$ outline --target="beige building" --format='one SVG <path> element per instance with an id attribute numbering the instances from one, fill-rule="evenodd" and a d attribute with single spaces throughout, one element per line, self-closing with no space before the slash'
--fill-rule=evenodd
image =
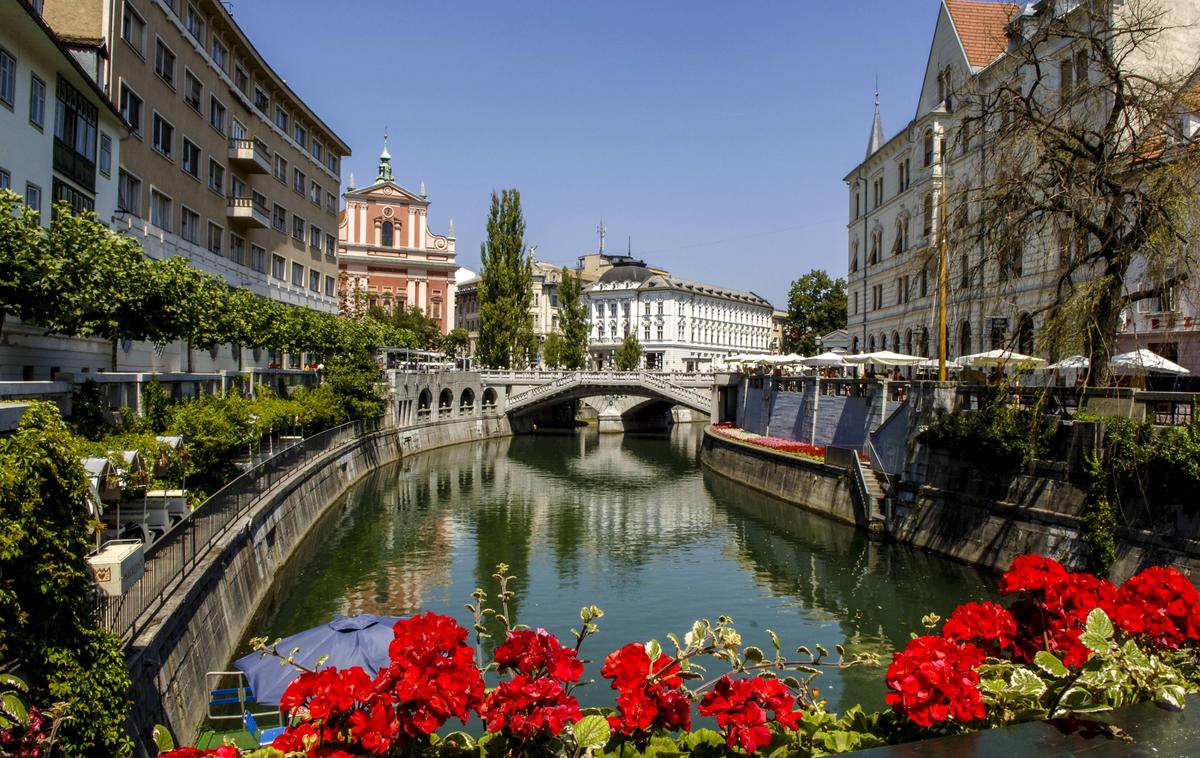
<path id="1" fill-rule="evenodd" d="M 219 0 L 44 0 L 45 20 L 70 43 L 132 127 L 132 136 L 121 145 L 119 173 L 119 207 L 111 225 L 140 239 L 150 257 L 186 256 L 202 270 L 279 301 L 329 312 L 337 311 L 337 243 L 341 161 L 351 150 L 267 63 Z"/>
<path id="2" fill-rule="evenodd" d="M 977 184 L 987 159 L 986 142 L 1004 126 L 997 116 L 978 124 L 979 102 L 1012 79 L 1016 58 L 1008 55 L 1010 35 L 1024 34 L 1023 24 L 1037 24 L 1046 4 L 1019 5 L 974 0 L 941 0 L 915 116 L 890 138 L 885 137 L 877 98 L 865 160 L 844 178 L 848 188 L 848 331 L 852 353 L 885 349 L 931 357 L 937 354 L 937 296 L 941 194 L 947 192 L 948 355 L 952 357 L 1008 346 L 1023 353 L 1042 354 L 1035 336 L 1043 324 L 1072 241 L 1060 234 L 1051 239 L 1032 238 L 1001 262 L 962 232 L 974 221 L 971 209 L 957 210 L 953 199 Z M 1093 72 L 1088 55 L 1075 40 L 1064 38 L 1038 49 L 1043 95 L 1089 116 L 1077 95 Z M 1173 32 L 1159 39 L 1158 59 L 1195 67 L 1200 8 L 1184 0 L 1163 0 Z M 965 117 L 975 114 L 975 127 L 963 132 Z M 1071 2 L 1060 12 L 1071 13 L 1080 5 Z M 1146 65 L 1135 56 L 1128 65 Z"/>

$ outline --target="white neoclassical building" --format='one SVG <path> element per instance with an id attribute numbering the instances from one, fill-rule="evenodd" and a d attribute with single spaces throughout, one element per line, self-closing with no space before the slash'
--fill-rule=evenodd
<path id="1" fill-rule="evenodd" d="M 727 355 L 746 353 L 769 353 L 773 306 L 759 295 L 684 280 L 653 270 L 638 262 L 612 267 L 584 290 L 589 312 L 589 354 L 592 367 L 613 368 L 616 353 L 627 335 L 635 334 L 643 349 L 642 365 L 649 370 L 676 371 L 708 370 Z"/>
<path id="2" fill-rule="evenodd" d="M 1015 57 L 1008 55 L 1010 36 L 1023 34 L 1023 25 L 1039 23 L 1039 15 L 1053 7 L 1043 3 L 1015 4 L 980 0 L 941 0 L 915 115 L 889 139 L 885 134 L 877 101 L 865 159 L 844 178 L 848 191 L 848 334 L 852 353 L 884 349 L 932 357 L 937 354 L 939 239 L 942 193 L 947 192 L 947 345 L 950 358 L 1003 346 L 1034 355 L 1043 352 L 1035 337 L 1045 318 L 1062 271 L 1077 243 L 1068 232 L 1030 240 L 1002 262 L 963 232 L 976 218 L 953 200 L 978 183 L 989 155 L 984 145 L 1003 125 L 999 116 L 979 124 L 980 101 L 1011 80 Z M 1087 105 L 1078 96 L 1093 73 L 1093 63 L 1078 40 L 1064 38 L 1038 51 L 1045 96 L 1076 110 Z M 1200 36 L 1200 6 L 1189 0 L 1162 0 L 1172 32 L 1162 38 L 1173 58 L 1195 62 Z M 1058 12 L 1073 13 L 1080 4 L 1068 2 Z"/>

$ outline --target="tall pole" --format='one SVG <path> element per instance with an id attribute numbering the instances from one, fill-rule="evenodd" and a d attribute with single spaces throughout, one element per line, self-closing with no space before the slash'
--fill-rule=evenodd
<path id="1" fill-rule="evenodd" d="M 938 228 L 939 234 L 939 262 L 938 351 L 939 381 L 948 381 L 947 358 L 947 238 L 946 207 L 947 181 L 945 151 L 943 148 L 940 158 L 941 172 L 941 180 L 939 192 Z"/>

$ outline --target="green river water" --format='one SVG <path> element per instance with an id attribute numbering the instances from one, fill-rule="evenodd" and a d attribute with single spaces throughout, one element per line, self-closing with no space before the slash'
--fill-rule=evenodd
<path id="1" fill-rule="evenodd" d="M 274 582 L 272 592 L 250 625 L 253 635 L 284 636 L 343 615 L 362 613 L 405 615 L 429 610 L 454 616 L 470 629 L 472 615 L 463 607 L 477 586 L 494 593 L 493 575 L 497 563 L 507 563 L 518 578 L 513 613 L 519 623 L 549 629 L 566 642 L 584 604 L 603 608 L 599 634 L 586 641 L 582 656 L 593 660 L 585 677 L 599 680 L 577 692 L 582 705 L 611 705 L 613 694 L 597 671 L 604 655 L 628 642 L 685 633 L 694 619 L 730 615 L 746 643 L 770 650 L 767 628 L 775 630 L 788 647 L 844 644 L 848 651 L 880 652 L 885 665 L 930 611 L 946 615 L 961 601 L 995 598 L 995 582 L 984 573 L 903 546 L 872 542 L 861 531 L 822 518 L 727 481 L 698 464 L 701 425 L 681 425 L 660 436 L 598 435 L 593 428 L 561 436 L 528 436 L 480 442 L 432 451 L 385 466 L 361 480 L 314 530 Z M 883 707 L 883 667 L 828 672 L 817 681 L 831 708 Z"/>

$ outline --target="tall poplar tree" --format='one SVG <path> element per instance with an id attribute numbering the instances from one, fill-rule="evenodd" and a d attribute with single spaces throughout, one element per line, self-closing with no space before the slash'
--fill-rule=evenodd
<path id="1" fill-rule="evenodd" d="M 525 250 L 525 227 L 519 193 L 515 188 L 492 194 L 487 230 L 487 241 L 481 245 L 482 270 L 479 285 L 480 315 L 480 330 L 478 356 L 482 364 L 494 368 L 512 368 L 526 366 L 536 350 L 532 316 L 530 312 L 532 292 L 532 263 Z"/>
<path id="2" fill-rule="evenodd" d="M 563 368 L 574 370 L 582 369 L 586 365 L 588 336 L 587 307 L 581 296 L 581 281 L 564 267 L 561 273 L 561 281 L 558 288 L 559 312 L 559 324 L 562 332 L 563 342 L 559 360 Z"/>

